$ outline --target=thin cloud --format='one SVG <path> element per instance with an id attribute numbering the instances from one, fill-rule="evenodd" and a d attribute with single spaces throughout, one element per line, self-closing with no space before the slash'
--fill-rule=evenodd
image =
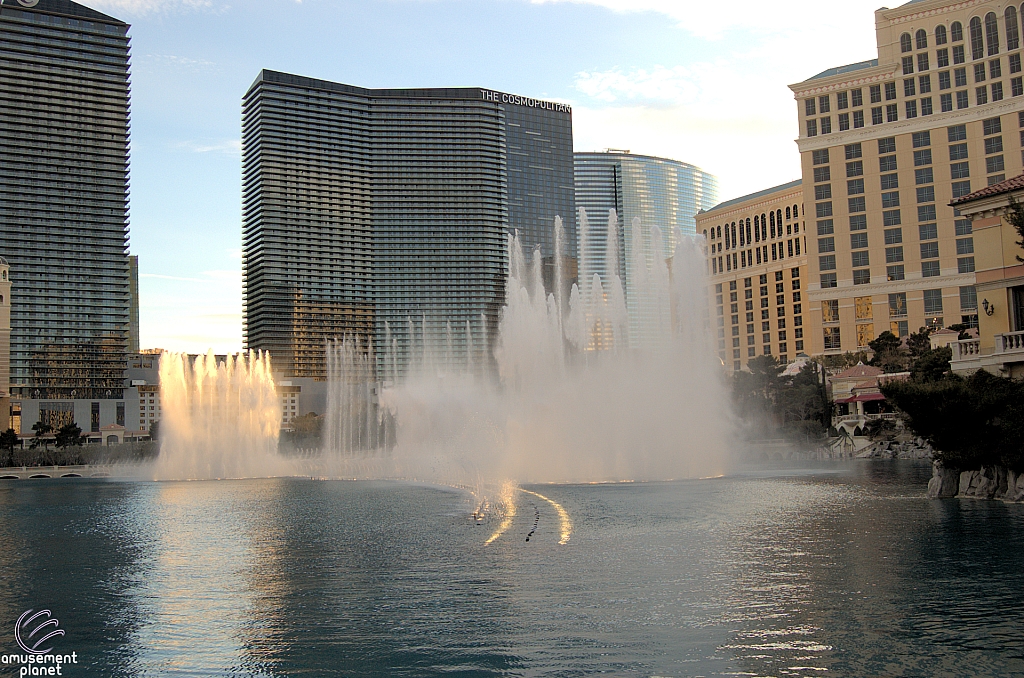
<path id="1" fill-rule="evenodd" d="M 107 12 L 115 15 L 121 13 L 139 16 L 160 13 L 186 12 L 212 8 L 214 3 L 210 0 L 93 0 L 89 5 L 100 11 Z"/>
<path id="2" fill-rule="evenodd" d="M 240 156 L 241 152 L 241 143 L 240 139 L 232 139 L 216 142 L 185 141 L 177 143 L 176 147 L 198 153 L 221 153 L 234 156 Z"/>

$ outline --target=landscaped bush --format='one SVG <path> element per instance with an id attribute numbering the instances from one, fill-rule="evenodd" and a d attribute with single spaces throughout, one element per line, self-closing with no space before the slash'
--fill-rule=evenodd
<path id="1" fill-rule="evenodd" d="M 920 382 L 891 382 L 881 387 L 882 392 L 890 403 L 903 412 L 906 425 L 932 445 L 940 462 L 945 467 L 960 470 L 973 470 L 988 465 L 1002 465 L 1016 471 L 1024 471 L 1024 383 L 980 370 L 967 378 L 950 374 L 938 381 Z"/>

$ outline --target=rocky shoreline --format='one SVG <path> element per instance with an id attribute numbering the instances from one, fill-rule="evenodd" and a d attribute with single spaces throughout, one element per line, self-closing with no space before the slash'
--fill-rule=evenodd
<path id="1" fill-rule="evenodd" d="M 1001 466 L 984 466 L 979 470 L 960 471 L 945 468 L 936 461 L 933 465 L 933 475 L 928 485 L 927 496 L 931 498 L 951 498 L 955 497 L 981 499 L 995 499 L 1011 502 L 1024 502 L 1024 473 L 1018 473 Z"/>

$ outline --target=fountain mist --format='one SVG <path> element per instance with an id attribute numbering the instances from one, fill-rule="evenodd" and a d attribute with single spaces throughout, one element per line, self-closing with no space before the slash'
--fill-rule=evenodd
<path id="1" fill-rule="evenodd" d="M 619 275 L 618 222 L 612 211 L 604 235 L 591 228 L 584 210 L 580 210 L 580 272 L 593 273 L 570 290 L 567 310 L 561 292 L 561 259 L 557 257 L 553 292 L 544 289 L 539 251 L 525 257 L 518 235 L 509 237 L 509 272 L 495 358 L 498 379 L 487 379 L 468 360 L 456 363 L 448 352 L 423 346 L 421 363 L 402 383 L 390 383 L 380 391 L 377 410 L 395 418 L 394 449 L 371 460 L 364 454 L 342 463 L 342 475 L 397 475 L 479 486 L 513 478 L 523 481 L 590 481 L 694 477 L 720 473 L 727 460 L 727 402 L 708 326 L 702 242 L 676 231 L 667 240 L 658 228 L 632 221 L 628 251 L 628 294 Z M 586 243 L 605 235 L 604 262 L 588 261 Z M 327 414 L 332 420 L 345 416 L 346 406 L 334 407 Z M 561 222 L 556 220 L 556 248 L 560 248 Z M 387 345 L 381 363 L 387 367 L 391 345 Z M 333 370 L 329 380 L 336 385 L 342 377 Z"/>

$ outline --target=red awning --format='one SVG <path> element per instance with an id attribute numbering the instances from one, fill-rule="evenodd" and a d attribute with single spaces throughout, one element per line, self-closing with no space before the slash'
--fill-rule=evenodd
<path id="1" fill-rule="evenodd" d="M 878 401 L 885 400 L 885 396 L 880 393 L 867 393 L 865 394 L 859 394 L 848 398 L 836 400 L 836 404 L 846 404 L 860 402 Z"/>

